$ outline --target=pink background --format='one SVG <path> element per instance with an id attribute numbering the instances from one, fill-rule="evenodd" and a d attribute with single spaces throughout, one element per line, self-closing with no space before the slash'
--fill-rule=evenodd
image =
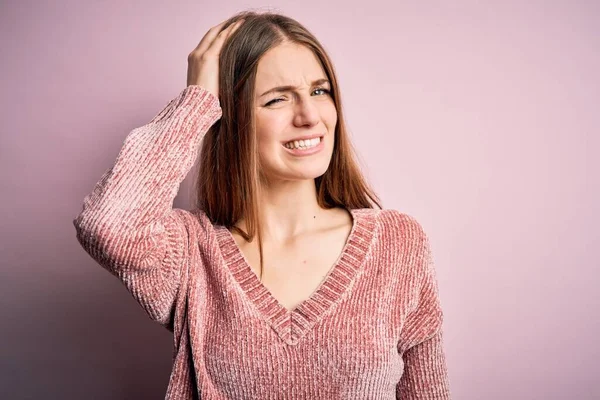
<path id="1" fill-rule="evenodd" d="M 416 216 L 431 237 L 445 316 L 446 350 L 454 399 L 597 399 L 600 351 L 599 241 L 600 59 L 600 5 L 592 1 L 327 2 L 310 0 L 263 3 L 248 1 L 210 2 L 114 1 L 3 2 L 0 10 L 1 86 L 0 174 L 2 190 L 0 296 L 0 398 L 105 399 L 158 399 L 164 396 L 171 368 L 171 333 L 149 320 L 122 285 L 78 247 L 72 220 L 81 209 L 84 197 L 114 160 L 128 132 L 145 123 L 185 86 L 187 56 L 209 28 L 239 10 L 268 6 L 298 19 L 314 32 L 332 56 L 339 74 L 346 114 L 365 172 L 388 207 Z M 187 209 L 189 175 L 174 205 Z"/>

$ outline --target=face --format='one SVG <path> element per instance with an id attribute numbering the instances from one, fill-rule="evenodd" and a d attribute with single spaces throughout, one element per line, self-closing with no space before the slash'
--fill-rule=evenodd
<path id="1" fill-rule="evenodd" d="M 259 61 L 255 85 L 255 118 L 260 161 L 263 167 L 262 172 L 269 182 L 312 179 L 323 175 L 328 167 L 332 156 L 337 113 L 330 91 L 331 87 L 324 69 L 312 51 L 303 46 L 290 43 L 284 43 L 268 51 Z M 303 138 L 317 136 L 313 139 L 299 140 Z M 295 139 L 293 149 L 289 142 Z"/>

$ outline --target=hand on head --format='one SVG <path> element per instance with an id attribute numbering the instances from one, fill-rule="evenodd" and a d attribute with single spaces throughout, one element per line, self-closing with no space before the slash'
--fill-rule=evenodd
<path id="1" fill-rule="evenodd" d="M 218 96 L 219 92 L 219 58 L 222 47 L 227 38 L 245 21 L 243 19 L 231 24 L 223 30 L 224 21 L 213 27 L 207 32 L 198 45 L 188 56 L 187 86 L 194 85 L 198 85 Z"/>

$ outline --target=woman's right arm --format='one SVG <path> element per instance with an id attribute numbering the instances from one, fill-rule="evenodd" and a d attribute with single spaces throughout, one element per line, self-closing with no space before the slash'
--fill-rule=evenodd
<path id="1" fill-rule="evenodd" d="M 223 29 L 223 22 L 209 30 L 200 43 L 188 57 L 188 86 L 148 123 L 131 131 L 126 138 L 113 166 L 104 173 L 90 194 L 84 198 L 83 209 L 73 221 L 79 243 L 100 265 L 119 278 L 152 319 L 172 330 L 173 312 L 188 260 L 188 232 L 186 220 L 191 220 L 190 212 L 171 208 L 179 186 L 195 162 L 202 138 L 222 114 L 218 98 L 218 62 L 221 47 L 227 38 L 240 24 L 233 24 Z"/>
<path id="2" fill-rule="evenodd" d="M 187 230 L 184 221 L 186 211 L 172 208 L 173 202 L 181 183 L 194 163 L 200 142 L 207 131 L 222 116 L 218 100 L 212 93 L 199 86 L 193 85 L 187 87 L 147 124 L 132 130 L 126 138 L 114 164 L 100 179 L 91 193 L 85 197 L 82 212 L 73 220 L 79 243 L 100 265 L 119 278 L 152 319 L 167 327 L 171 324 L 172 313 L 187 255 Z"/>

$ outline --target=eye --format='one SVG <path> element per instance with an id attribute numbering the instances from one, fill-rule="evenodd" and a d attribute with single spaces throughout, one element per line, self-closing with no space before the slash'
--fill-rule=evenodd
<path id="1" fill-rule="evenodd" d="M 265 106 L 269 106 L 273 104 L 277 103 L 281 100 L 283 100 L 283 98 L 278 98 L 274 99 L 265 104 Z"/>
<path id="2" fill-rule="evenodd" d="M 265 106 L 269 106 L 273 104 L 279 103 L 279 102 L 284 100 L 284 98 L 276 98 L 266 103 Z M 323 88 L 317 88 L 312 92 L 314 93 L 318 91 L 320 91 L 324 92 L 324 95 L 326 95 L 330 94 L 330 90 Z"/>
<path id="3" fill-rule="evenodd" d="M 317 91 L 322 91 L 326 94 L 328 94 L 331 92 L 327 89 L 323 88 L 318 88 L 314 90 Z"/>

